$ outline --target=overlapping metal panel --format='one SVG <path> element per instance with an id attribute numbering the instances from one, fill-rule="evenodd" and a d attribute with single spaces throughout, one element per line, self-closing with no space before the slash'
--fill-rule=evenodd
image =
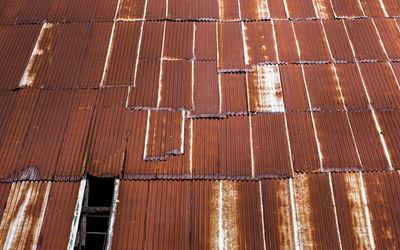
<path id="1" fill-rule="evenodd" d="M 292 27 L 291 21 L 274 21 L 274 25 L 276 40 L 279 59 L 279 62 L 288 63 L 296 63 L 300 60 L 297 48 L 296 41 Z"/>

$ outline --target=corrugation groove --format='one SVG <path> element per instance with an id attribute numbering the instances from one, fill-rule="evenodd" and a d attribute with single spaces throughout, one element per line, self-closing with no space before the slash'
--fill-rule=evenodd
<path id="1" fill-rule="evenodd" d="M 377 117 L 384 137 L 387 145 L 390 156 L 392 163 L 394 169 L 400 169 L 400 135 L 399 131 L 400 121 L 400 113 L 397 111 L 390 111 L 382 112 L 378 111 L 380 112 L 376 112 Z"/>
<path id="2" fill-rule="evenodd" d="M 340 20 L 324 20 L 322 21 L 325 31 L 326 35 L 332 55 L 334 61 L 351 62 L 353 59 L 353 54 L 351 46 L 347 36 L 345 28 L 343 22 Z"/>
<path id="3" fill-rule="evenodd" d="M 188 60 L 193 58 L 193 22 L 167 22 L 166 24 L 165 35 L 164 48 L 162 58 L 178 59 L 183 59 Z"/>
<path id="4" fill-rule="evenodd" d="M 159 59 L 161 58 L 161 54 L 163 43 L 162 45 L 163 40 L 164 22 L 144 22 L 143 26 L 142 41 L 140 47 L 139 58 L 142 59 Z"/>
<path id="5" fill-rule="evenodd" d="M 96 21 L 113 21 L 118 3 L 118 0 L 99 0 L 95 2 L 97 2 Z"/>
<path id="6" fill-rule="evenodd" d="M 313 4 L 313 0 L 286 0 L 287 8 L 289 12 L 289 16 L 292 18 L 307 18 L 316 17 L 316 15 Z"/>
<path id="7" fill-rule="evenodd" d="M 342 17 L 347 18 L 363 16 L 362 10 L 361 9 L 358 3 L 358 1 L 336 0 L 331 0 L 331 1 L 336 17 Z"/>
<path id="8" fill-rule="evenodd" d="M 378 30 L 381 39 L 384 45 L 386 52 L 387 52 L 390 59 L 400 59 L 400 32 L 398 28 L 397 29 L 396 21 L 391 19 L 376 18 L 374 21 Z"/>
<path id="9" fill-rule="evenodd" d="M 51 5 L 47 14 L 47 21 L 50 22 L 60 22 L 64 21 L 68 8 L 68 6 L 70 1 L 60 0 L 53 0 Z"/>
<path id="10" fill-rule="evenodd" d="M 227 23 L 218 23 L 218 69 L 226 71 L 240 71 L 245 69 L 244 52 L 243 46 L 242 31 L 241 24 L 237 22 L 229 22 Z"/>
<path id="11" fill-rule="evenodd" d="M 290 21 L 275 21 L 274 24 L 276 38 L 277 46 L 279 57 L 279 62 L 283 62 L 294 63 L 300 61 L 299 56 L 297 51 L 296 42 L 293 31 Z"/>
<path id="12" fill-rule="evenodd" d="M 247 113 L 247 109 L 248 105 L 247 101 L 246 74 L 220 74 L 220 82 L 221 90 L 220 88 L 221 96 L 221 113 L 230 114 L 237 114 L 235 113 L 243 114 Z"/>
<path id="13" fill-rule="evenodd" d="M 279 69 L 283 94 L 283 98 L 285 106 L 285 110 L 289 112 L 294 111 L 308 111 L 309 107 L 307 96 L 307 92 L 305 87 L 301 65 L 296 65 L 291 64 L 287 65 L 279 65 Z"/>
<path id="14" fill-rule="evenodd" d="M 195 54 L 194 56 L 196 60 L 206 60 L 217 61 L 217 44 L 216 31 L 216 27 L 215 23 L 211 22 L 198 22 L 196 23 L 195 46 Z"/>
<path id="15" fill-rule="evenodd" d="M 117 16 L 117 19 L 140 19 L 143 17 L 146 0 L 138 0 L 140 1 L 134 0 L 121 0 L 120 3 Z"/>

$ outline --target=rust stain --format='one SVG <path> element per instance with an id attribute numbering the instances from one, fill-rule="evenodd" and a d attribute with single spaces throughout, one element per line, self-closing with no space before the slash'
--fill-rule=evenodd
<path id="1" fill-rule="evenodd" d="M 278 219 L 278 225 L 280 233 L 279 238 L 280 247 L 283 249 L 295 249 L 295 244 L 293 235 L 294 235 L 293 229 L 292 214 L 292 210 L 290 200 L 290 189 L 287 181 L 279 181 L 278 187 L 276 193 L 277 191 L 277 201 L 279 205 L 279 209 L 277 217 Z"/>
<path id="2" fill-rule="evenodd" d="M 267 1 L 263 0 L 256 0 L 257 12 L 257 19 L 269 18 L 267 17 L 269 17 L 267 9 Z"/>

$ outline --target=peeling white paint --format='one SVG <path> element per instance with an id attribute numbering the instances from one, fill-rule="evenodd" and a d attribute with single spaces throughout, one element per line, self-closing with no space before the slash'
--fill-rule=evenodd
<path id="1" fill-rule="evenodd" d="M 253 179 L 255 176 L 254 153 L 252 133 L 252 116 L 250 115 L 248 116 L 249 122 L 249 128 L 250 134 L 249 132 L 250 142 L 251 159 L 251 173 Z"/>
<path id="2" fill-rule="evenodd" d="M 106 245 L 105 249 L 108 250 L 110 250 L 112 247 L 112 242 L 114 229 L 115 219 L 117 208 L 119 202 L 118 198 L 119 194 L 120 181 L 119 179 L 115 179 L 114 184 L 114 190 L 112 203 L 110 220 L 108 228 Z"/>
<path id="3" fill-rule="evenodd" d="M 361 197 L 363 202 L 364 212 L 365 213 L 367 232 L 368 230 L 369 245 L 370 249 L 376 249 L 375 245 L 375 241 L 374 239 L 372 226 L 371 221 L 370 214 L 367 201 L 367 197 L 363 179 L 362 175 L 362 171 L 358 173 L 359 179 L 359 186 L 361 190 Z"/>
<path id="4" fill-rule="evenodd" d="M 338 221 L 337 210 L 335 199 L 333 191 L 332 179 L 331 178 L 331 173 L 328 174 L 330 189 L 330 193 L 333 206 L 334 210 L 335 221 L 337 232 L 338 239 L 339 243 L 340 250 L 342 250 L 342 244 L 340 230 Z"/>
<path id="5" fill-rule="evenodd" d="M 264 0 L 256 0 L 257 4 L 257 19 L 265 19 L 270 17 L 269 12 L 267 4 L 268 3 Z"/>
<path id="6" fill-rule="evenodd" d="M 219 186 L 218 205 L 218 248 L 219 250 L 223 250 L 224 248 L 224 237 L 223 220 L 223 204 L 222 193 L 223 195 L 222 186 L 222 181 L 219 181 Z"/>
<path id="7" fill-rule="evenodd" d="M 82 180 L 81 180 L 79 189 L 78 193 L 77 202 L 75 208 L 74 214 L 74 218 L 72 222 L 71 227 L 69 239 L 69 242 L 67 248 L 69 250 L 74 250 L 75 242 L 79 224 L 82 206 L 85 188 L 86 188 L 86 174 Z"/>
<path id="8" fill-rule="evenodd" d="M 314 9 L 318 17 L 318 18 L 323 19 L 328 19 L 329 17 L 329 16 L 328 12 L 327 7 L 324 0 L 313 0 Z"/>
<path id="9" fill-rule="evenodd" d="M 259 190 L 260 204 L 261 218 L 262 226 L 263 238 L 263 242 L 264 250 L 266 250 L 266 246 L 265 231 L 265 226 L 264 215 L 263 200 L 262 189 L 262 185 L 261 181 L 258 181 L 259 185 Z"/>
<path id="10" fill-rule="evenodd" d="M 290 202 L 291 210 L 292 214 L 293 228 L 294 241 L 295 245 L 295 250 L 299 250 L 300 246 L 300 243 L 298 237 L 298 226 L 296 214 L 295 200 L 294 195 L 293 180 L 291 179 L 289 179 L 289 184 Z"/>
<path id="11" fill-rule="evenodd" d="M 146 126 L 145 141 L 143 156 L 143 160 L 145 160 L 147 157 L 147 153 L 148 141 L 149 135 L 150 119 L 151 112 L 149 109 L 147 116 Z"/>
<path id="12" fill-rule="evenodd" d="M 281 86 L 279 70 L 278 65 L 257 65 L 257 80 L 258 78 L 256 89 L 257 94 L 255 99 L 256 111 L 271 112 L 284 112 L 285 110 L 283 100 L 282 90 Z"/>
<path id="13" fill-rule="evenodd" d="M 180 153 L 183 154 L 184 154 L 185 134 L 185 111 L 181 111 L 182 116 L 181 129 L 181 142 Z"/>

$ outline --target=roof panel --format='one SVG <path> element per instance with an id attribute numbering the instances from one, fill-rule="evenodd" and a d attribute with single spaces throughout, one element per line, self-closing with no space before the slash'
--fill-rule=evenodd
<path id="1" fill-rule="evenodd" d="M 59 0 L 53 0 L 51 5 L 47 14 L 47 20 L 50 22 L 60 22 L 64 21 L 69 5 L 69 2 L 71 1 Z"/>
<path id="2" fill-rule="evenodd" d="M 166 22 L 144 22 L 143 27 L 142 39 L 140 43 L 140 47 L 139 58 L 142 59 L 161 59 L 161 54 L 163 43 L 164 26 L 166 25 Z"/>
<path id="3" fill-rule="evenodd" d="M 208 60 L 217 61 L 217 49 L 216 28 L 219 23 L 207 22 L 197 22 L 195 25 L 195 47 L 194 58 L 197 60 Z"/>
<path id="4" fill-rule="evenodd" d="M 189 1 L 191 8 L 191 19 L 200 20 L 216 20 L 218 19 L 219 11 L 219 5 L 218 0 L 205 0 L 201 1 L 191 0 Z"/>
<path id="5" fill-rule="evenodd" d="M 168 5 L 167 12 L 168 10 L 167 17 L 168 19 L 179 20 L 186 20 L 190 19 L 191 15 L 191 9 L 190 2 L 185 0 L 170 0 L 166 1 Z"/>
<path id="6" fill-rule="evenodd" d="M 400 57 L 400 32 L 396 24 L 396 21 L 391 19 L 376 18 L 374 21 L 379 34 L 386 51 L 390 59 L 399 59 Z"/>
<path id="7" fill-rule="evenodd" d="M 238 7 L 239 1 L 237 0 L 220 0 L 218 1 L 219 5 L 219 19 L 225 21 L 239 20 L 239 5 Z"/>
<path id="8" fill-rule="evenodd" d="M 353 55 L 352 48 L 348 39 L 348 37 L 342 20 L 323 20 L 322 22 L 324 27 L 327 39 L 329 43 L 329 47 L 334 61 L 345 62 L 349 62 L 353 61 L 354 56 Z"/>
<path id="9" fill-rule="evenodd" d="M 305 111 L 309 110 L 309 105 L 306 88 L 304 82 L 303 78 L 303 74 L 301 65 L 287 64 L 289 65 L 279 65 L 279 68 L 283 93 L 283 97 L 286 111 Z"/>
<path id="10" fill-rule="evenodd" d="M 315 10 L 317 14 L 318 18 L 323 19 L 332 19 L 334 18 L 334 14 L 330 0 L 313 0 Z"/>
<path id="11" fill-rule="evenodd" d="M 219 74 L 220 96 L 220 108 L 221 113 L 226 114 L 246 114 L 248 109 L 247 97 L 246 78 L 246 74 Z"/>
<path id="12" fill-rule="evenodd" d="M 156 20 L 165 19 L 167 16 L 166 9 L 166 5 L 167 1 L 165 0 L 159 1 L 161 0 L 147 0 L 146 16 L 146 20 L 150 20 L 154 19 Z"/>
<path id="13" fill-rule="evenodd" d="M 370 1 L 368 0 L 360 0 L 362 7 L 363 11 L 364 11 L 366 16 L 373 17 L 379 16 L 381 17 L 385 16 L 384 10 L 382 9 L 381 5 L 381 1 L 377 0 Z"/>
<path id="14" fill-rule="evenodd" d="M 363 16 L 362 8 L 359 3 L 359 1 L 336 0 L 335 0 L 331 0 L 333 8 L 335 15 L 335 17 L 344 18 L 358 17 Z"/>
<path id="15" fill-rule="evenodd" d="M 268 8 L 267 5 L 267 1 L 259 0 L 239 0 L 240 6 L 241 19 L 244 20 L 259 20 L 269 18 Z"/>
<path id="16" fill-rule="evenodd" d="M 116 10 L 118 4 L 118 0 L 100 0 L 98 1 L 97 2 L 97 8 L 96 15 L 95 17 L 96 21 L 113 21 L 115 16 Z"/>
<path id="17" fill-rule="evenodd" d="M 397 111 L 390 111 L 382 112 L 378 111 L 380 112 L 376 112 L 377 118 L 379 123 L 384 137 L 386 142 L 389 154 L 391 159 L 392 165 L 394 169 L 400 169 L 400 135 L 399 131 L 400 121 L 400 113 Z"/>
<path id="18" fill-rule="evenodd" d="M 0 14 L 0 23 L 3 24 L 14 24 L 14 23 L 16 20 L 25 0 L 19 0 L 15 1 L 11 0 L 5 0 L 2 7 Z"/>
<path id="19" fill-rule="evenodd" d="M 300 61 L 296 45 L 296 42 L 294 34 L 291 23 L 290 21 L 275 21 L 274 24 L 276 40 L 278 52 L 279 60 L 279 62 L 283 62 L 294 63 Z"/>
<path id="20" fill-rule="evenodd" d="M 144 16 L 146 4 L 146 0 L 141 0 L 137 1 L 131 0 L 121 0 L 119 4 L 118 12 L 116 18 L 119 19 L 128 19 L 132 20 L 137 19 L 142 19 Z"/>
<path id="21" fill-rule="evenodd" d="M 95 18 L 97 0 L 88 0 L 84 1 L 76 0 L 69 0 L 69 7 L 66 14 L 65 20 L 68 21 L 91 21 Z"/>
<path id="22" fill-rule="evenodd" d="M 292 18 L 307 18 L 316 17 L 315 8 L 314 10 L 313 0 L 286 0 L 287 9 L 289 13 L 289 17 Z"/>
<path id="23" fill-rule="evenodd" d="M 188 60 L 194 58 L 193 52 L 194 40 L 195 22 L 166 22 L 165 32 L 164 37 L 164 45 L 162 58 L 167 59 L 183 59 Z"/>
<path id="24" fill-rule="evenodd" d="M 0 221 L 1 221 L 5 211 L 7 204 L 8 198 L 12 185 L 12 183 L 1 183 L 0 186 Z"/>
<path id="25" fill-rule="evenodd" d="M 13 91 L 13 92 L 6 91 L 4 92 L 0 92 L 0 148 L 3 141 L 3 139 L 6 135 L 5 132 L 7 128 L 8 123 L 10 120 L 11 115 L 17 98 L 17 93 Z"/>
<path id="26" fill-rule="evenodd" d="M 287 17 L 287 13 L 286 15 L 284 0 L 271 0 L 267 1 L 270 14 L 270 18 L 277 19 L 286 19 Z"/>
<path id="27" fill-rule="evenodd" d="M 25 1 L 19 5 L 21 8 L 17 17 L 16 20 L 17 23 L 40 23 L 44 20 L 46 20 L 47 13 L 50 8 L 52 1 L 43 0 L 40 0 L 36 1 Z"/>
<path id="28" fill-rule="evenodd" d="M 400 5 L 399 5 L 397 0 L 382 0 L 382 2 L 384 5 L 387 12 L 389 16 L 400 16 Z"/>

